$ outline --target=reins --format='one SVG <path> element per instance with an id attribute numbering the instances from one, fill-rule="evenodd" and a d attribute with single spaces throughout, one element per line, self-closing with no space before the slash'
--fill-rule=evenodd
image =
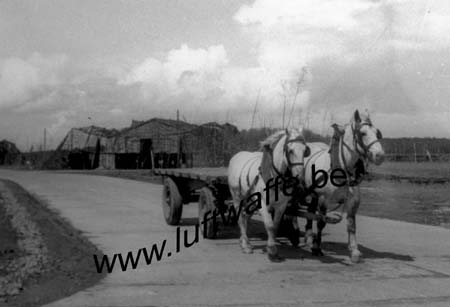
<path id="1" fill-rule="evenodd" d="M 287 163 L 287 170 L 291 170 L 293 166 L 304 166 L 304 161 L 300 162 L 292 162 L 289 158 L 288 147 L 287 147 L 289 143 L 301 142 L 302 143 L 307 147 L 306 143 L 303 137 L 301 136 L 295 138 L 290 140 L 288 140 L 288 136 L 286 133 L 286 138 L 283 145 L 283 154 L 286 159 Z M 282 174 L 280 170 L 278 170 L 274 163 L 273 151 L 272 148 L 269 152 L 269 156 L 270 154 L 272 168 L 278 176 L 282 177 L 286 177 L 286 170 L 284 174 Z M 276 148 L 282 137 L 276 141 L 274 148 Z M 305 153 L 303 157 L 307 156 Z"/>
<path id="2" fill-rule="evenodd" d="M 290 143 L 300 142 L 304 144 L 305 146 L 305 148 L 307 148 L 306 142 L 305 142 L 304 138 L 299 136 L 294 139 L 289 140 L 288 141 L 287 136 L 283 147 L 283 150 L 286 160 L 288 164 L 288 167 L 297 166 L 297 165 L 304 166 L 304 161 L 300 162 L 291 162 L 289 158 L 288 149 L 287 145 Z M 310 155 L 305 153 L 309 150 L 308 149 L 305 149 L 304 157 Z"/>
<path id="3" fill-rule="evenodd" d="M 353 140 L 353 144 L 354 148 L 351 148 L 344 140 L 345 133 L 341 135 L 339 140 L 340 144 L 340 160 L 342 160 L 343 168 L 346 173 L 347 177 L 352 178 L 352 181 L 348 183 L 351 187 L 360 183 L 355 176 L 349 169 L 344 154 L 344 146 L 351 152 L 349 153 L 354 153 L 363 160 L 364 164 L 368 164 L 368 153 L 371 147 L 375 144 L 380 142 L 381 137 L 381 133 L 377 128 L 377 139 L 366 145 L 363 143 L 361 134 L 359 131 L 361 127 L 367 125 L 372 127 L 371 123 L 365 122 L 361 124 L 360 123 L 358 129 L 355 128 L 353 123 L 351 124 L 351 128 Z M 364 151 L 362 152 L 358 149 L 360 148 Z"/>
<path id="4" fill-rule="evenodd" d="M 273 148 L 267 151 L 271 161 L 271 169 L 268 175 L 271 177 L 265 178 L 265 176 L 262 172 L 261 166 L 259 166 L 258 175 L 250 184 L 249 172 L 247 173 L 246 180 L 249 187 L 247 194 L 255 187 L 259 180 L 259 176 L 260 177 L 267 182 L 269 178 L 273 178 L 275 177 L 272 171 L 274 171 L 276 176 L 282 178 L 287 177 L 287 170 L 284 175 L 275 165 L 274 161 L 273 152 Z M 284 135 L 286 138 L 283 145 L 283 154 L 286 159 L 288 165 L 286 169 L 290 171 L 293 166 L 301 165 L 303 166 L 305 162 L 291 162 L 289 158 L 288 150 L 287 146 L 289 143 L 300 142 L 304 144 L 306 148 L 308 148 L 308 153 L 310 152 L 302 135 L 290 140 L 288 138 L 288 134 L 285 134 L 278 139 L 275 143 L 273 147 L 275 149 Z M 239 184 L 242 191 L 242 185 L 241 178 L 242 178 L 240 175 Z M 254 161 L 248 161 L 243 165 L 246 166 L 250 163 L 254 163 Z"/>
<path id="5" fill-rule="evenodd" d="M 372 146 L 377 143 L 380 142 L 380 138 L 378 137 L 379 133 L 379 130 L 377 133 L 377 139 L 366 145 L 363 143 L 361 134 L 359 132 L 358 134 L 359 130 L 362 126 L 368 125 L 366 126 L 371 126 L 371 124 L 366 122 L 365 123 L 359 124 L 359 128 L 358 130 L 354 128 L 353 124 L 351 125 L 355 149 L 357 153 L 361 155 L 365 158 L 367 158 L 367 154 Z M 359 146 L 363 149 L 363 153 L 358 150 L 358 146 Z M 348 145 L 346 146 L 350 149 Z"/>

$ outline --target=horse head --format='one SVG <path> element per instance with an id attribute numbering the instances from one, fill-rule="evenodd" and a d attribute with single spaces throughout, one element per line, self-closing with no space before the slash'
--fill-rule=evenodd
<path id="1" fill-rule="evenodd" d="M 269 150 L 272 154 L 272 164 L 277 173 L 285 176 L 289 171 L 291 176 L 303 179 L 304 173 L 304 159 L 310 155 L 310 149 L 306 144 L 303 134 L 303 129 L 290 128 L 276 133 L 270 136 L 261 143 L 265 150 Z"/>
<path id="2" fill-rule="evenodd" d="M 357 109 L 352 117 L 351 124 L 351 129 L 353 137 L 355 150 L 362 157 L 367 159 L 377 165 L 380 165 L 384 160 L 384 151 L 380 141 L 382 138 L 382 132 L 373 125 L 368 113 L 360 113 Z"/>

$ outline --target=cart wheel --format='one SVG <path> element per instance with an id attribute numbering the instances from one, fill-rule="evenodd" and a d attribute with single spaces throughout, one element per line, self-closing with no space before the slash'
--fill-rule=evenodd
<path id="1" fill-rule="evenodd" d="M 200 190 L 199 201 L 199 226 L 204 238 L 209 239 L 213 239 L 216 237 L 217 227 L 216 222 L 213 218 L 215 207 L 215 198 L 212 192 L 209 188 L 205 187 Z M 208 211 L 211 212 L 206 215 L 206 219 L 204 222 L 205 215 Z"/>
<path id="2" fill-rule="evenodd" d="M 170 178 L 165 178 L 164 181 L 162 200 L 162 205 L 163 209 L 164 217 L 168 225 L 178 225 L 180 221 L 182 214 L 182 198 L 180 194 L 177 186 L 175 182 Z"/>

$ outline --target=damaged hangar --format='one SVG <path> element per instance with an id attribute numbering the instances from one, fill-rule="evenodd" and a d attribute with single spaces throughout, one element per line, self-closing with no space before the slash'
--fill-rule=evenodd
<path id="1" fill-rule="evenodd" d="M 68 151 L 69 168 L 86 168 L 125 169 L 143 169 L 160 168 L 222 166 L 228 162 L 228 141 L 239 131 L 235 126 L 228 124 L 221 125 L 216 123 L 197 125 L 178 120 L 154 118 L 146 121 L 133 121 L 130 127 L 119 130 L 110 130 L 93 126 L 89 127 L 71 129 L 58 148 L 62 151 Z"/>

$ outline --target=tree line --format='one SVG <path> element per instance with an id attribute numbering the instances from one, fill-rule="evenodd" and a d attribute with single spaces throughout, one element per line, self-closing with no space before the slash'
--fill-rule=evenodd
<path id="1" fill-rule="evenodd" d="M 446 138 L 441 138 L 427 137 L 423 138 L 413 137 L 403 137 L 401 138 L 385 138 L 381 140 L 382 145 L 389 160 L 405 161 L 422 160 L 450 160 L 450 139 Z M 270 128 L 252 128 L 254 129 L 241 130 L 236 134 L 226 137 L 226 141 L 225 150 L 226 154 L 230 159 L 233 154 L 243 150 L 252 151 L 256 151 L 260 149 L 260 142 L 273 133 L 280 129 Z M 320 135 L 305 128 L 304 133 L 307 142 L 323 142 L 329 145 L 331 137 Z"/>

